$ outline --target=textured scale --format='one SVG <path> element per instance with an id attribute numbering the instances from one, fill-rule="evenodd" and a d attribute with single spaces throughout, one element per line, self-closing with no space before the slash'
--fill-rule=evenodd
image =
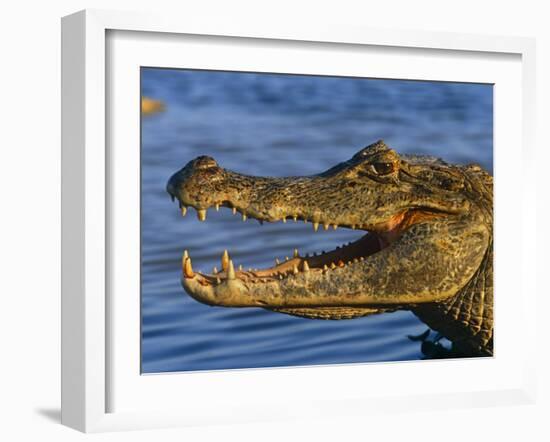
<path id="1" fill-rule="evenodd" d="M 276 312 L 288 314 L 294 316 L 302 317 L 312 319 L 322 319 L 331 320 L 350 319 L 367 316 L 374 314 L 378 314 L 382 312 L 380 309 L 364 307 L 355 308 L 351 307 L 316 307 L 314 308 L 304 308 L 270 309 Z M 394 309 L 384 309 L 383 312 L 389 312 L 396 310 Z"/>
<path id="2" fill-rule="evenodd" d="M 439 332 L 451 341 L 456 349 L 467 354 L 493 354 L 493 273 L 492 268 L 493 252 L 490 250 L 478 271 L 468 284 L 451 299 L 435 303 L 419 304 L 411 310 L 431 328 Z"/>

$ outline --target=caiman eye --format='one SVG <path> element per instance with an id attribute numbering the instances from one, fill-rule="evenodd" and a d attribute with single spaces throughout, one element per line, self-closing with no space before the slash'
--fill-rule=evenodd
<path id="1" fill-rule="evenodd" d="M 386 175 L 392 173 L 394 169 L 394 164 L 390 162 L 376 162 L 378 163 L 373 163 L 372 166 L 375 172 L 379 175 Z"/>

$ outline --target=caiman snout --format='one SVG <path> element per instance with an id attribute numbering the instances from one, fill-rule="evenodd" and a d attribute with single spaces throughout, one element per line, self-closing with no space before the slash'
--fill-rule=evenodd
<path id="1" fill-rule="evenodd" d="M 173 175 L 168 181 L 166 189 L 173 199 L 178 199 L 182 211 L 186 211 L 186 206 L 191 206 L 196 208 L 200 220 L 204 220 L 206 213 L 206 209 L 213 204 L 212 198 L 214 193 L 214 188 L 223 188 L 222 182 L 225 180 L 225 173 L 224 169 L 220 168 L 215 160 L 209 156 L 199 156 L 190 162 L 184 167 Z"/>

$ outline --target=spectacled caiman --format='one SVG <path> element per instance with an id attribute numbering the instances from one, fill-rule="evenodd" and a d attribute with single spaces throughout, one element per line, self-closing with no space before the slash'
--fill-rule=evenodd
<path id="1" fill-rule="evenodd" d="M 461 355 L 493 355 L 493 177 L 478 165 L 452 165 L 430 156 L 399 155 L 381 140 L 356 152 L 352 158 L 316 175 L 278 178 L 243 175 L 220 167 L 212 157 L 198 156 L 170 178 L 167 185 L 167 192 L 178 201 L 184 215 L 189 205 L 196 209 L 199 220 L 205 221 L 208 207 L 227 207 L 242 214 L 243 219 L 254 218 L 262 222 L 310 221 L 315 230 L 341 227 L 366 231 L 362 238 L 341 248 L 311 256 L 300 256 L 296 250 L 293 258 L 266 269 L 244 271 L 236 269 L 227 252 L 222 255 L 221 271 L 208 274 L 193 271 L 191 257 L 184 251 L 182 284 L 188 295 L 205 304 L 228 307 L 260 307 L 282 313 L 317 319 L 347 319 L 402 309 L 410 310 L 431 328 L 450 340 Z"/>

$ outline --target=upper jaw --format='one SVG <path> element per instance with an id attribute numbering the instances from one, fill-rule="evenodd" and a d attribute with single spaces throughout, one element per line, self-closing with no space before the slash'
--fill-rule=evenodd
<path id="1" fill-rule="evenodd" d="M 187 293 L 200 302 L 212 305 L 238 307 L 252 306 L 271 307 L 291 307 L 295 305 L 286 303 L 284 294 L 304 290 L 315 281 L 323 280 L 325 284 L 331 285 L 331 276 L 344 271 L 360 273 L 359 267 L 371 255 L 376 253 L 391 243 L 384 244 L 378 234 L 366 234 L 358 240 L 328 252 L 310 255 L 300 255 L 296 249 L 291 256 L 282 261 L 276 260 L 275 265 L 264 269 L 244 269 L 234 264 L 226 250 L 222 256 L 219 269 L 215 267 L 211 273 L 195 272 L 190 255 L 185 250 L 182 261 L 182 284 Z"/>
<path id="2" fill-rule="evenodd" d="M 172 199 L 177 199 L 184 215 L 189 207 L 196 208 L 198 220 L 206 220 L 208 209 L 224 207 L 230 208 L 234 214 L 240 213 L 244 220 L 254 218 L 261 222 L 285 222 L 289 220 L 311 222 L 315 230 L 342 227 L 365 229 L 360 210 L 347 210 L 348 214 L 330 207 L 330 201 L 336 199 L 331 194 L 332 184 L 320 176 L 277 178 L 247 176 L 221 168 L 211 157 L 198 157 L 172 176 L 168 181 L 166 189 Z M 328 204 L 314 203 L 321 197 Z"/>
<path id="3" fill-rule="evenodd" d="M 254 218 L 261 222 L 285 222 L 289 220 L 310 222 L 315 230 L 342 227 L 372 231 L 383 231 L 410 209 L 424 208 L 432 211 L 456 214 L 468 210 L 469 204 L 466 198 L 459 195 L 422 194 L 415 196 L 414 189 L 405 183 L 400 187 L 389 188 L 385 185 L 374 182 L 363 184 L 363 190 L 358 192 L 356 187 L 353 194 L 346 200 L 345 182 L 338 176 L 319 176 L 276 178 L 247 176 L 221 168 L 212 157 L 197 157 L 172 176 L 167 184 L 166 190 L 173 199 L 177 199 L 184 215 L 189 207 L 196 208 L 198 220 L 206 220 L 208 209 L 224 207 L 230 208 L 234 214 L 240 213 L 243 219 Z M 368 195 L 378 195 L 375 199 Z"/>
<path id="4" fill-rule="evenodd" d="M 201 221 L 206 220 L 209 209 L 214 208 L 217 212 L 222 206 L 231 209 L 234 215 L 239 213 L 244 221 L 254 218 L 260 222 L 276 222 L 301 221 L 312 224 L 314 231 L 321 229 L 327 230 L 341 227 L 365 230 L 376 230 L 390 217 L 384 214 L 377 216 L 373 213 L 369 222 L 364 221 L 364 212 L 369 209 L 360 205 L 355 210 L 348 207 L 340 211 L 330 205 L 337 195 L 324 194 L 326 206 L 315 204 L 316 188 L 323 179 L 318 177 L 268 178 L 260 177 L 252 177 L 231 172 L 217 167 L 204 176 L 204 170 L 191 171 L 188 164 L 184 169 L 173 175 L 167 184 L 166 190 L 173 199 L 177 199 L 183 215 L 185 216 L 189 207 L 196 208 L 197 218 Z M 397 210 L 396 215 L 402 211 Z"/>

